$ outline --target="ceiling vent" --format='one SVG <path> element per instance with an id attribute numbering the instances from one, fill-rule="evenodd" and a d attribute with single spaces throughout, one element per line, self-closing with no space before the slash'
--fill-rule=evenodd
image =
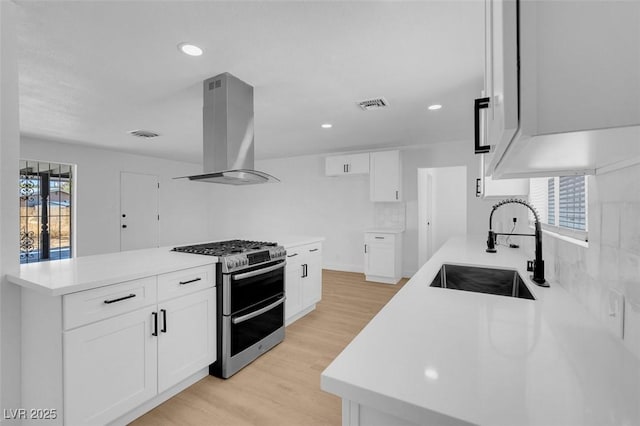
<path id="1" fill-rule="evenodd" d="M 388 101 L 384 97 L 380 97 L 357 102 L 361 109 L 366 111 L 371 110 L 385 108 L 389 105 Z"/>
<path id="2" fill-rule="evenodd" d="M 133 130 L 126 133 L 128 133 L 133 136 L 143 138 L 149 139 L 150 138 L 154 138 L 159 136 L 159 134 L 151 131 L 138 129 L 140 130 Z"/>

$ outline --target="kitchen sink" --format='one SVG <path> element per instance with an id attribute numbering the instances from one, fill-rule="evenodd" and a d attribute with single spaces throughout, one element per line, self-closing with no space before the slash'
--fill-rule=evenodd
<path id="1" fill-rule="evenodd" d="M 518 273 L 514 270 L 490 268 L 486 267 L 467 266 L 450 264 L 443 264 L 432 282 L 430 286 L 498 295 L 512 297 L 534 300 L 535 299 Z"/>

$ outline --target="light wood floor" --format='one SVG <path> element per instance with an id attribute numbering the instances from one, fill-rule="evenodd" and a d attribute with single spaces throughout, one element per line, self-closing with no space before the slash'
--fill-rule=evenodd
<path id="1" fill-rule="evenodd" d="M 134 426 L 153 425 L 312 425 L 341 425 L 341 402 L 339 398 L 320 389 L 320 374 L 354 337 L 405 283 L 406 278 L 396 285 L 390 285 L 365 282 L 362 274 L 323 270 L 323 297 L 316 310 L 287 327 L 284 341 L 227 380 L 208 376 L 133 422 Z"/>

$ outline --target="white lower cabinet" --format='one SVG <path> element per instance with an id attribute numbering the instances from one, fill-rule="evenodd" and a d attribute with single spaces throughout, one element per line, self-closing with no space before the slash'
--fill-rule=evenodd
<path id="1" fill-rule="evenodd" d="M 134 408 L 157 394 L 157 338 L 151 335 L 154 326 L 153 315 L 156 306 L 152 306 L 86 326 L 64 333 L 64 424 L 73 425 L 105 424 Z"/>
<path id="2" fill-rule="evenodd" d="M 213 289 L 207 289 L 191 295 L 181 297 L 158 305 L 158 376 L 158 393 L 165 391 L 205 366 L 215 362 L 216 348 L 215 329 L 216 325 L 215 312 L 215 295 Z"/>
<path id="3" fill-rule="evenodd" d="M 313 243 L 287 248 L 287 261 L 285 277 L 285 290 L 286 294 L 285 309 L 285 322 L 288 325 L 315 309 L 316 304 L 322 299 L 322 252 L 321 243 Z"/>
<path id="4" fill-rule="evenodd" d="M 55 297 L 42 295 L 27 289 L 23 297 L 23 344 L 27 352 L 39 355 L 24 358 L 23 388 L 25 404 L 31 407 L 45 407 L 55 409 L 58 417 L 49 424 L 70 425 L 92 425 L 127 422 L 170 397 L 182 388 L 200 378 L 204 371 L 216 358 L 216 302 L 214 265 L 208 265 L 106 286 Z"/>
<path id="5" fill-rule="evenodd" d="M 402 233 L 369 232 L 365 232 L 364 239 L 364 263 L 365 279 L 368 281 L 395 284 L 402 278 L 401 261 Z"/>

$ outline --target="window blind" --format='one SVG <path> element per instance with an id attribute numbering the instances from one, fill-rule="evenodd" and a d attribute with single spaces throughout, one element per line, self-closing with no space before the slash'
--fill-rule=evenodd
<path id="1" fill-rule="evenodd" d="M 544 229 L 560 234 L 585 241 L 587 240 L 587 189 L 585 176 L 564 176 L 560 177 L 540 178 L 530 178 L 530 184 L 529 203 L 537 210 Z M 530 221 L 534 219 L 530 213 Z"/>
<path id="2" fill-rule="evenodd" d="M 585 176 L 564 176 L 559 178 L 559 226 L 570 229 L 582 230 L 586 230 L 586 201 L 585 180 Z"/>

